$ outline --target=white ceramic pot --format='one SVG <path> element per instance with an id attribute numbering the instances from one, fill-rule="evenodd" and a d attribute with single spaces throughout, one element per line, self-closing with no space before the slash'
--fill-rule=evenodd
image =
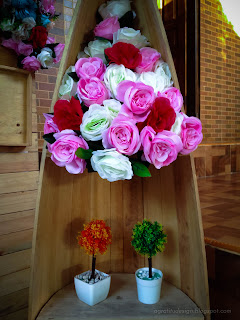
<path id="1" fill-rule="evenodd" d="M 111 276 L 102 272 L 101 273 L 106 276 L 108 277 L 96 283 L 92 284 L 85 283 L 85 282 L 79 279 L 79 275 L 84 275 L 86 272 L 83 273 L 75 276 L 74 279 L 75 288 L 78 298 L 83 302 L 91 306 L 95 305 L 95 304 L 99 303 L 107 298 L 109 292 L 111 279 Z M 95 270 L 99 273 L 101 271 Z"/>
<path id="2" fill-rule="evenodd" d="M 160 298 L 162 280 L 163 276 L 162 272 L 158 269 L 152 268 L 152 271 L 159 274 L 160 278 L 159 279 L 149 280 L 144 280 L 137 277 L 138 272 L 142 270 L 143 271 L 148 271 L 149 267 L 145 267 L 145 268 L 138 269 L 135 273 L 136 280 L 137 284 L 138 298 L 139 301 L 145 304 L 154 304 L 158 302 Z"/>

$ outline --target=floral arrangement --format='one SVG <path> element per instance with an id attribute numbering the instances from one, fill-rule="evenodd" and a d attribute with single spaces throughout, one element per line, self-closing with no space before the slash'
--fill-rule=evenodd
<path id="1" fill-rule="evenodd" d="M 134 248 L 138 254 L 144 255 L 148 255 L 149 271 L 149 278 L 152 278 L 152 257 L 156 255 L 159 252 L 163 252 L 165 248 L 164 244 L 167 242 L 167 237 L 163 230 L 163 226 L 156 221 L 153 223 L 145 219 L 144 219 L 142 223 L 138 222 L 133 228 L 132 239 L 133 239 L 131 243 Z"/>
<path id="2" fill-rule="evenodd" d="M 75 65 L 68 68 L 62 80 L 59 92 L 59 98 L 54 107 L 54 114 L 45 114 L 44 138 L 48 143 L 48 149 L 55 164 L 66 169 L 69 173 L 76 174 L 82 173 L 87 166 L 89 171 L 97 171 L 101 178 L 106 179 L 110 182 L 132 178 L 134 174 L 143 177 L 151 176 L 148 165 L 152 164 L 158 169 L 175 161 L 179 153 L 185 155 L 195 150 L 202 139 L 202 128 L 200 120 L 194 117 L 189 117 L 181 112 L 183 105 L 183 98 L 179 90 L 173 86 L 171 75 L 168 65 L 161 58 L 161 53 L 151 47 L 147 38 L 138 30 L 132 29 L 132 25 L 135 15 L 131 8 L 129 0 L 113 0 L 101 5 L 98 10 L 103 20 L 94 27 L 94 38 L 79 54 Z"/>
<path id="3" fill-rule="evenodd" d="M 95 277 L 95 272 L 96 256 L 98 253 L 102 254 L 106 253 L 107 249 L 107 247 L 112 241 L 112 237 L 111 228 L 107 226 L 104 220 L 96 220 L 92 219 L 88 224 L 84 225 L 84 230 L 80 232 L 78 236 L 77 235 L 78 244 L 84 248 L 87 254 L 92 256 L 92 271 L 91 276 L 89 280 L 94 279 Z"/>
<path id="4" fill-rule="evenodd" d="M 31 72 L 36 71 L 41 68 L 49 68 L 58 63 L 61 59 L 64 47 L 64 44 L 56 43 L 54 38 L 48 36 L 48 32 L 53 28 L 54 22 L 58 16 L 55 11 L 54 4 L 55 0 L 5 0 L 1 9 L 0 19 L 1 41 L 1 45 L 15 51 L 18 56 L 18 67 L 22 68 Z"/>

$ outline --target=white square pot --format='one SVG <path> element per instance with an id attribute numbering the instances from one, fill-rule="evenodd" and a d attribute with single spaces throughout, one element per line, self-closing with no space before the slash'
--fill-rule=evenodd
<path id="1" fill-rule="evenodd" d="M 78 278 L 81 275 L 83 275 L 87 272 L 82 272 L 84 273 L 75 276 L 74 279 L 75 288 L 78 298 L 83 302 L 91 306 L 92 306 L 106 299 L 108 295 L 110 287 L 111 277 L 111 276 L 102 272 L 101 273 L 108 277 L 96 283 L 92 284 L 86 283 Z M 95 270 L 99 273 L 101 271 Z"/>

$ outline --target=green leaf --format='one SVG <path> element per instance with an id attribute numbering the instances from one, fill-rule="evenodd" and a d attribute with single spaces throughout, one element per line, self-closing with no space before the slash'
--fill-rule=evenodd
<path id="1" fill-rule="evenodd" d="M 76 72 L 68 72 L 70 73 L 66 73 L 75 81 L 73 82 L 78 82 L 79 81 L 79 77 L 78 77 Z"/>
<path id="2" fill-rule="evenodd" d="M 44 134 L 43 137 L 44 140 L 51 144 L 53 144 L 56 140 L 53 135 L 56 133 L 47 133 L 49 134 Z"/>
<path id="3" fill-rule="evenodd" d="M 132 163 L 133 173 L 138 176 L 143 177 L 151 177 L 151 174 L 149 170 L 143 163 L 136 161 L 130 159 L 131 163 Z"/>
<path id="4" fill-rule="evenodd" d="M 80 148 L 77 149 L 75 153 L 78 158 L 84 159 L 86 160 L 91 158 L 93 150 L 91 149 L 84 149 L 80 147 Z"/>

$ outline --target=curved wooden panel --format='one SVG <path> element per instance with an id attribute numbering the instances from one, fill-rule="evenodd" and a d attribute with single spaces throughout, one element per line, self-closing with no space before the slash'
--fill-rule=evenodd
<path id="1" fill-rule="evenodd" d="M 97 173 L 77 175 L 71 175 L 63 168 L 59 168 L 47 157 L 44 149 L 41 166 L 41 175 L 34 233 L 32 270 L 30 291 L 29 320 L 34 319 L 44 305 L 56 291 L 73 281 L 73 276 L 90 267 L 89 259 L 82 250 L 78 248 L 76 238 L 77 232 L 82 228 L 82 224 L 93 218 L 105 219 L 112 229 L 113 235 L 113 242 L 106 255 L 97 257 L 97 268 L 105 272 L 122 272 L 133 273 L 138 268 L 143 267 L 146 263 L 143 258 L 137 255 L 130 244 L 132 229 L 135 223 L 145 217 L 153 220 L 157 220 L 163 224 L 168 235 L 168 242 L 165 252 L 155 257 L 153 262 L 154 266 L 162 270 L 166 279 L 187 294 L 202 310 L 209 309 L 206 261 L 197 186 L 196 182 L 194 165 L 191 156 L 181 156 L 171 165 L 160 170 L 151 167 L 152 177 L 143 179 L 135 177 L 130 181 L 122 181 L 111 183 L 100 178 Z M 60 83 L 66 69 L 75 63 L 76 57 L 85 36 L 95 25 L 95 12 L 102 1 L 88 0 L 78 2 L 76 8 L 59 72 L 52 104 L 52 109 L 57 97 Z M 141 29 L 149 39 L 152 45 L 161 52 L 163 58 L 169 65 L 175 85 L 178 86 L 177 78 L 166 36 L 155 0 L 135 0 L 134 3 Z"/>

